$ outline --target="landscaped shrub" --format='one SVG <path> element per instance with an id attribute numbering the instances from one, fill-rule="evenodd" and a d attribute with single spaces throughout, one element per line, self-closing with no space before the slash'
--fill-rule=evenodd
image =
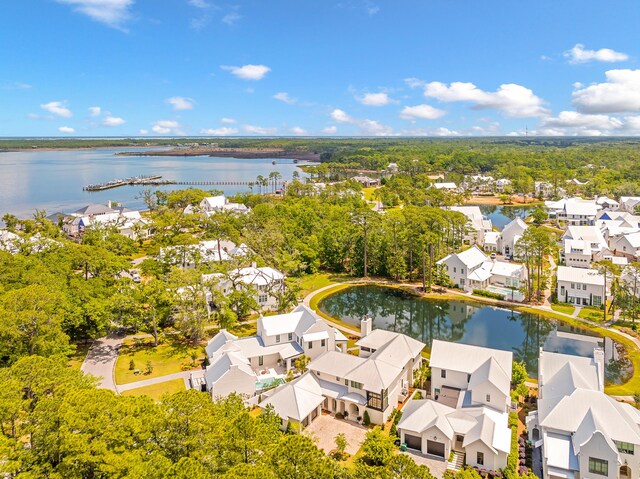
<path id="1" fill-rule="evenodd" d="M 363 419 L 363 423 L 365 426 L 369 426 L 371 423 L 370 417 L 368 412 L 369 411 L 365 410 Z"/>
<path id="2" fill-rule="evenodd" d="M 480 290 L 474 289 L 472 294 L 485 297 L 493 299 L 503 300 L 504 299 L 504 295 L 502 294 L 484 290 Z"/>
<path id="3" fill-rule="evenodd" d="M 416 391 L 413 397 L 414 400 L 419 400 L 423 399 L 421 391 Z"/>
<path id="4" fill-rule="evenodd" d="M 129 363 L 129 370 L 135 370 L 135 362 L 132 358 Z"/>

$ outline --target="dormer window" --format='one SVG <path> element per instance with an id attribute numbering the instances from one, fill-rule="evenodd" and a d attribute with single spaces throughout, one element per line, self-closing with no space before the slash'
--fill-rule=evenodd
<path id="1" fill-rule="evenodd" d="M 442 369 L 441 372 L 441 378 L 446 378 L 446 370 Z"/>
<path id="2" fill-rule="evenodd" d="M 293 333 L 288 333 L 288 341 L 292 341 L 293 339 Z"/>
<path id="3" fill-rule="evenodd" d="M 276 335 L 276 343 L 280 343 L 280 335 Z"/>

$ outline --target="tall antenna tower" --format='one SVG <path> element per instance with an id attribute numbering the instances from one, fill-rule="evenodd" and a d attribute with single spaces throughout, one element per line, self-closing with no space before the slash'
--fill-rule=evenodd
<path id="1" fill-rule="evenodd" d="M 525 125 L 525 137 L 528 137 L 528 127 L 529 126 Z"/>

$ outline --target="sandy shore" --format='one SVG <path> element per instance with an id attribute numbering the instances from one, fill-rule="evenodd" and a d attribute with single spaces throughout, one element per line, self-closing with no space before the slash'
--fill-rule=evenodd
<path id="1" fill-rule="evenodd" d="M 464 202 L 467 204 L 480 205 L 497 205 L 495 206 L 505 205 L 497 196 L 472 196 Z M 535 203 L 539 201 L 538 199 L 534 198 L 526 198 L 518 196 L 512 196 L 510 202 L 506 204 L 506 205 Z"/>

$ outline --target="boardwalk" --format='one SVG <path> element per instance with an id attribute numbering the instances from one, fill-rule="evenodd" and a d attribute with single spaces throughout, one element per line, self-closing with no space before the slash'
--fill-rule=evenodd
<path id="1" fill-rule="evenodd" d="M 123 186 L 152 186 L 175 185 L 200 186 L 248 186 L 254 183 L 249 181 L 217 181 L 213 180 L 209 181 L 203 180 L 187 181 L 163 180 L 161 176 L 150 176 L 148 177 L 136 177 L 110 181 L 106 183 L 88 185 L 83 187 L 84 191 L 92 192 L 103 191 L 109 189 L 117 188 Z"/>

